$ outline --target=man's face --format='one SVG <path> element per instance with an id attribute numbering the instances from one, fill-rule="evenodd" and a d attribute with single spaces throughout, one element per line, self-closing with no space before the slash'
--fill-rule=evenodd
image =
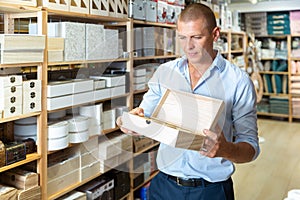
<path id="1" fill-rule="evenodd" d="M 213 32 L 209 31 L 206 25 L 206 20 L 200 19 L 199 19 L 195 21 L 183 22 L 178 21 L 177 28 L 179 40 L 181 47 L 185 53 L 187 57 L 190 62 L 196 64 L 204 61 L 208 61 L 203 59 L 209 59 L 210 62 L 212 59 L 210 55 L 212 55 L 213 49 L 213 42 L 218 38 L 215 38 L 215 33 L 216 29 L 215 28 Z"/>

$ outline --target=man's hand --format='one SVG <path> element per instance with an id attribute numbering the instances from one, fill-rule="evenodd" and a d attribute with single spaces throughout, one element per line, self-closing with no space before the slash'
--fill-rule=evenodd
<path id="1" fill-rule="evenodd" d="M 211 158 L 220 157 L 224 158 L 231 161 L 235 163 L 244 163 L 248 162 L 252 160 L 255 154 L 255 150 L 249 143 L 243 142 L 236 143 L 230 142 L 227 141 L 222 131 L 220 134 L 218 134 L 212 131 L 206 130 L 202 131 L 207 137 L 204 141 L 203 147 L 201 148 L 200 153 L 201 154 Z"/>
<path id="2" fill-rule="evenodd" d="M 117 126 L 121 129 L 120 130 L 126 134 L 129 134 L 134 136 L 138 136 L 141 135 L 137 133 L 130 130 L 126 129 L 122 127 L 122 118 L 121 116 L 117 118 L 116 122 Z M 128 113 L 132 114 L 139 115 L 137 116 L 144 117 L 144 110 L 141 108 L 138 107 L 133 109 Z"/>

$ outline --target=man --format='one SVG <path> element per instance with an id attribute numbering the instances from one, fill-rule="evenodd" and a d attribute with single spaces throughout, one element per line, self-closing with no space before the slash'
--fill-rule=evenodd
<path id="1" fill-rule="evenodd" d="M 213 44 L 220 37 L 220 29 L 216 25 L 214 14 L 209 7 L 198 3 L 188 5 L 180 14 L 177 24 L 178 38 L 185 55 L 181 58 L 162 64 L 157 70 L 149 82 L 149 89 L 139 107 L 130 112 L 142 116 L 150 116 L 162 96 L 164 91 L 168 88 L 222 99 L 226 105 L 222 120 L 219 120 L 218 129 L 202 131 L 209 139 L 207 143 L 208 148 L 202 148 L 199 152 L 171 147 L 160 143 L 157 159 L 157 163 L 160 173 L 152 179 L 150 186 L 150 200 L 157 200 L 181 199 L 214 200 L 234 199 L 233 185 L 231 177 L 235 169 L 233 163 L 243 163 L 252 161 L 259 155 L 256 108 L 256 95 L 252 82 L 247 74 L 222 57 L 220 53 L 213 49 Z M 131 133 L 131 131 L 120 128 L 126 133 Z"/>

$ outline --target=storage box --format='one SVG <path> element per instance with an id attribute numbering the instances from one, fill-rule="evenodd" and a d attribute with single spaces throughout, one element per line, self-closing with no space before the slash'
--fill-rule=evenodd
<path id="1" fill-rule="evenodd" d="M 135 19 L 141 20 L 145 20 L 146 19 L 145 4 L 143 0 L 129 0 L 128 7 L 129 7 L 128 16 L 129 17 Z"/>
<path id="2" fill-rule="evenodd" d="M 80 157 L 78 156 L 74 156 L 67 159 L 68 160 L 63 160 L 53 165 L 48 167 L 47 171 L 48 183 L 47 187 L 48 195 L 51 195 L 59 191 L 80 181 Z"/>
<path id="3" fill-rule="evenodd" d="M 174 147 L 196 150 L 200 150 L 205 136 L 202 132 L 205 129 L 214 129 L 224 108 L 224 102 L 221 100 L 179 91 L 172 91 L 168 89 L 164 94 L 155 110 L 150 118 L 145 118 L 135 115 L 127 113 L 123 113 L 122 119 L 123 127 L 141 134 L 145 135 L 145 136 Z"/>
<path id="4" fill-rule="evenodd" d="M 5 172 L 1 174 L 0 180 L 5 183 L 14 187 L 20 190 L 25 190 L 38 186 L 38 174 L 33 172 L 32 172 L 17 168 L 10 170 Z"/>
<path id="5" fill-rule="evenodd" d="M 88 165 L 81 167 L 81 181 L 83 181 L 98 174 L 100 174 L 100 161 L 96 161 Z"/>
<path id="6" fill-rule="evenodd" d="M 28 80 L 23 82 L 23 114 L 29 113 L 32 112 L 36 112 L 41 111 L 41 80 Z"/>
<path id="7" fill-rule="evenodd" d="M 113 157 L 121 153 L 122 149 L 121 148 L 121 142 L 119 140 L 109 139 L 107 137 L 103 136 L 99 138 L 99 158 L 105 160 Z"/>
<path id="8" fill-rule="evenodd" d="M 10 142 L 12 143 L 5 144 L 6 152 L 6 165 L 10 165 L 11 164 L 19 161 L 27 159 L 26 158 L 26 148 L 25 143 L 19 142 Z"/>

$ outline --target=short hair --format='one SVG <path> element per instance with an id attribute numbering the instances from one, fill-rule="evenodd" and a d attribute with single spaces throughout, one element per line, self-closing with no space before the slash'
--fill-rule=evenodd
<path id="1" fill-rule="evenodd" d="M 211 32 L 217 25 L 215 16 L 212 10 L 207 6 L 203 4 L 199 3 L 192 3 L 194 4 L 190 4 L 183 9 L 178 18 L 178 21 L 184 22 L 193 21 L 198 20 L 196 19 L 202 18 L 206 20 L 207 24 L 207 29 L 208 27 Z"/>

